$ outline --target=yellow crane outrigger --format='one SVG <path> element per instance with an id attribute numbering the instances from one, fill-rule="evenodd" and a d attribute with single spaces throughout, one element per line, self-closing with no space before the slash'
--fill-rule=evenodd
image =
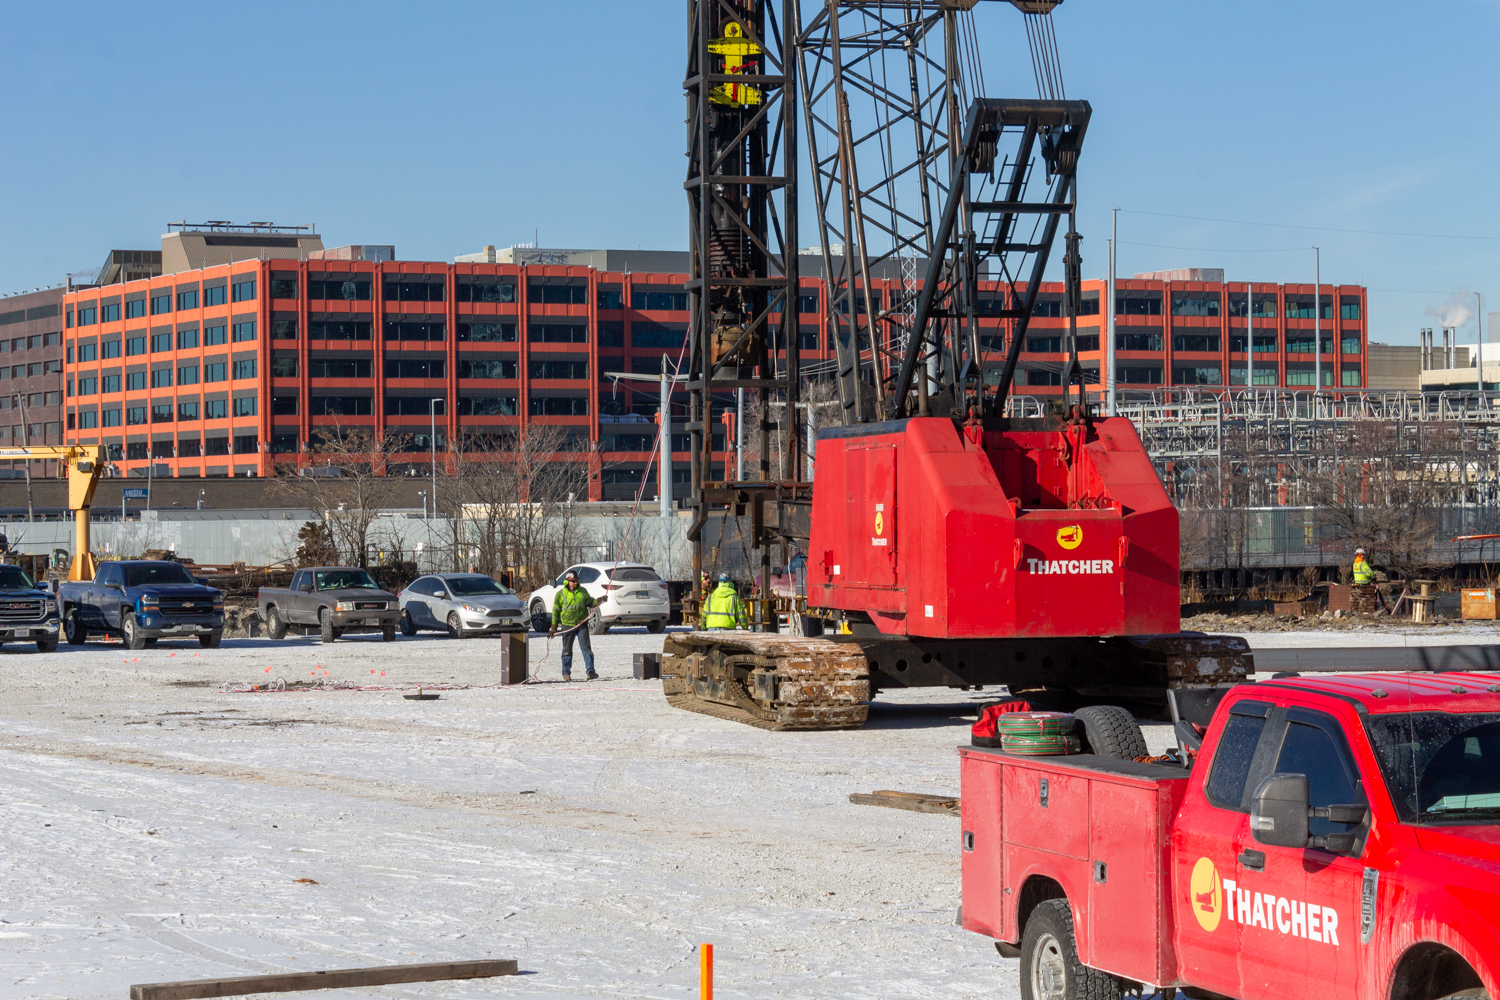
<path id="1" fill-rule="evenodd" d="M 72 581 L 92 580 L 98 567 L 91 551 L 90 536 L 90 510 L 95 490 L 105 462 L 103 446 L 45 446 L 10 448 L 0 448 L 0 459 L 25 458 L 35 460 L 56 460 L 66 472 L 68 483 L 69 508 L 74 511 L 76 528 L 75 549 L 71 560 L 67 580 Z"/>

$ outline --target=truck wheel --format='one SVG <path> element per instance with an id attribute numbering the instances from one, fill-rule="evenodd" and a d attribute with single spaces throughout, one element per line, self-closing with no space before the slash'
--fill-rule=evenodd
<path id="1" fill-rule="evenodd" d="M 200 634 L 198 637 L 201 647 L 211 649 L 219 648 L 221 644 L 223 636 L 223 629 L 216 629 L 205 635 Z"/>
<path id="2" fill-rule="evenodd" d="M 1022 1000 L 1115 1000 L 1120 994 L 1120 986 L 1109 974 L 1082 965 L 1078 960 L 1071 909 L 1066 899 L 1051 899 L 1038 904 L 1027 921 L 1021 943 L 1020 974 L 1020 991 Z"/>
<path id="3" fill-rule="evenodd" d="M 543 603 L 539 600 L 531 602 L 529 609 L 531 630 L 537 632 L 548 632 L 550 625 L 550 616 L 547 612 Z"/>
<path id="4" fill-rule="evenodd" d="M 587 626 L 588 630 L 591 635 L 599 635 L 607 633 L 611 627 L 609 623 L 605 621 L 597 605 L 590 613 Z"/>
<path id="5" fill-rule="evenodd" d="M 76 609 L 71 609 L 67 612 L 64 622 L 64 631 L 68 644 L 77 646 L 85 644 L 87 637 L 87 633 Z"/>
<path id="6" fill-rule="evenodd" d="M 1090 706 L 1078 709 L 1073 714 L 1082 727 L 1086 752 L 1113 759 L 1131 760 L 1149 755 L 1143 734 L 1130 712 L 1123 708 L 1114 706 Z"/>
<path id="7" fill-rule="evenodd" d="M 122 618 L 122 630 L 125 643 L 130 650 L 140 650 L 146 647 L 146 637 L 139 634 L 136 623 L 136 617 L 134 612 L 126 612 Z"/>
<path id="8" fill-rule="evenodd" d="M 666 624 L 666 619 L 656 619 L 647 623 L 647 627 L 648 633 L 655 634 L 661 634 L 665 632 Z"/>
<path id="9" fill-rule="evenodd" d="M 48 653 L 56 651 L 58 647 L 58 637 L 54 635 L 36 640 L 36 645 L 39 652 Z"/>
<path id="10" fill-rule="evenodd" d="M 279 641 L 287 635 L 287 624 L 276 607 L 271 605 L 267 612 L 267 634 L 270 639 Z"/>
<path id="11" fill-rule="evenodd" d="M 382 642 L 391 642 L 395 641 L 396 635 L 396 622 L 392 621 L 382 622 Z"/>
<path id="12" fill-rule="evenodd" d="M 338 633 L 332 624 L 330 610 L 325 607 L 320 610 L 319 617 L 321 640 L 324 643 L 332 643 L 337 639 Z"/>
<path id="13" fill-rule="evenodd" d="M 450 638 L 461 639 L 465 638 L 466 634 L 460 617 L 457 612 L 453 612 L 447 617 L 446 624 Z"/>
<path id="14" fill-rule="evenodd" d="M 408 611 L 403 609 L 400 616 L 400 628 L 403 635 L 409 637 L 415 636 L 418 631 Z"/>

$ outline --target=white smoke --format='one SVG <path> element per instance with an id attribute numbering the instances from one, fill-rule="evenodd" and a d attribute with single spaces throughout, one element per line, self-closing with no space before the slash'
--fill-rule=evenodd
<path id="1" fill-rule="evenodd" d="M 1430 306 L 1425 309 L 1426 314 L 1433 317 L 1445 328 L 1455 328 L 1463 326 L 1474 316 L 1475 295 L 1471 290 L 1456 291 L 1443 303 L 1437 306 Z"/>

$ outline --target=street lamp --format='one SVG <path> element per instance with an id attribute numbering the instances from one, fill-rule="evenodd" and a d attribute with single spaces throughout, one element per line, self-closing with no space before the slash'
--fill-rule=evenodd
<path id="1" fill-rule="evenodd" d="M 438 403 L 444 402 L 444 398 L 432 398 L 429 402 L 431 424 L 430 431 L 431 462 L 432 468 L 432 504 L 434 517 L 437 512 L 436 448 L 435 425 L 435 410 Z"/>
<path id="2" fill-rule="evenodd" d="M 427 491 L 419 491 L 419 495 L 422 497 L 423 507 L 423 518 L 425 522 L 427 519 Z"/>

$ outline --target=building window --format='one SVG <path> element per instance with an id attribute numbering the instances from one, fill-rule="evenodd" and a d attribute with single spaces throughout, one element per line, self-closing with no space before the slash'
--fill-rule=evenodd
<path id="1" fill-rule="evenodd" d="M 1313 319 L 1315 315 L 1315 304 L 1312 299 L 1298 300 L 1287 298 L 1285 302 L 1285 318 L 1304 319 Z"/>
<path id="2" fill-rule="evenodd" d="M 236 380 L 255 378 L 257 373 L 256 362 L 255 358 L 233 361 L 232 378 Z"/>
<path id="3" fill-rule="evenodd" d="M 120 321 L 120 307 L 119 303 L 101 305 L 100 314 L 100 321 L 105 323 L 116 322 Z"/>
<path id="4" fill-rule="evenodd" d="M 622 292 L 618 289 L 612 290 L 605 290 L 601 289 L 597 291 L 596 300 L 597 308 L 601 310 L 618 310 L 623 308 Z"/>
<path id="5" fill-rule="evenodd" d="M 799 327 L 799 349 L 805 351 L 815 351 L 819 349 L 819 343 L 818 332 L 815 327 L 809 328 L 803 328 Z"/>
<path id="6" fill-rule="evenodd" d="M 258 436 L 254 434 L 247 435 L 234 435 L 234 454 L 254 454 L 258 452 L 259 448 Z"/>
<path id="7" fill-rule="evenodd" d="M 1360 353 L 1360 342 L 1358 336 L 1344 336 L 1341 341 L 1341 353 L 1356 355 Z"/>
<path id="8" fill-rule="evenodd" d="M 78 425 L 80 429 L 95 429 L 98 425 L 98 412 L 91 410 L 80 412 Z"/>
<path id="9" fill-rule="evenodd" d="M 355 281 L 357 280 L 309 280 L 309 297 L 313 299 L 326 299 L 352 301 L 369 301 L 371 292 L 371 282 L 367 280 Z"/>
<path id="10" fill-rule="evenodd" d="M 350 322 L 313 322 L 309 324 L 311 340 L 363 340 L 367 341 L 371 339 L 371 324 L 367 322 L 352 321 Z"/>
<path id="11" fill-rule="evenodd" d="M 176 335 L 177 345 L 178 350 L 196 349 L 198 345 L 198 332 L 195 328 L 194 330 L 188 330 L 178 331 Z"/>
<path id="12" fill-rule="evenodd" d="M 1160 352 L 1163 348 L 1163 335 L 1159 333 L 1116 333 L 1116 351 L 1137 351 Z"/>
<path id="13" fill-rule="evenodd" d="M 459 280 L 456 286 L 456 300 L 462 302 L 514 303 L 516 299 L 516 287 L 513 281 L 486 281 L 477 278 L 469 281 Z M 610 308 L 601 303 L 598 308 Z M 621 308 L 617 305 L 612 308 Z"/>
<path id="14" fill-rule="evenodd" d="M 404 360 L 387 358 L 384 365 L 384 377 L 388 379 L 445 379 L 445 362 L 441 360 Z"/>
<path id="15" fill-rule="evenodd" d="M 230 454 L 230 442 L 228 437 L 212 437 L 206 439 L 204 443 L 205 447 L 204 455 L 208 456 L 220 456 Z"/>
<path id="16" fill-rule="evenodd" d="M 198 384 L 199 378 L 199 369 L 197 365 L 187 365 L 178 367 L 178 386 Z"/>
<path id="17" fill-rule="evenodd" d="M 1341 368 L 1341 385 L 1345 387 L 1357 387 L 1361 385 L 1360 370 L 1359 366 L 1352 366 L 1346 365 Z"/>
<path id="18" fill-rule="evenodd" d="M 147 379 L 147 373 L 143 371 L 126 373 L 126 391 L 137 391 L 146 389 Z"/>
<path id="19" fill-rule="evenodd" d="M 272 398 L 272 415 L 296 415 L 298 411 L 298 396 L 277 396 Z"/>
<path id="20" fill-rule="evenodd" d="M 103 341 L 101 345 L 101 357 L 105 359 L 121 357 L 121 341 L 117 339 L 113 340 Z"/>
<path id="21" fill-rule="evenodd" d="M 1196 366 L 1188 367 L 1174 366 L 1172 381 L 1174 385 L 1222 385 L 1221 369 L 1217 366 Z"/>
<path id="22" fill-rule="evenodd" d="M 666 325 L 639 321 L 632 324 L 631 338 L 633 347 L 640 348 L 679 349 L 683 346 L 686 334 L 685 324 L 679 329 Z"/>
<path id="23" fill-rule="evenodd" d="M 103 393 L 108 394 L 117 393 L 121 391 L 121 375 L 117 374 L 105 375 L 101 377 L 101 388 Z"/>
<path id="24" fill-rule="evenodd" d="M 172 348 L 172 335 L 169 331 L 165 333 L 159 333 L 151 335 L 151 353 L 169 352 Z"/>
<path id="25" fill-rule="evenodd" d="M 587 343 L 587 327 L 578 325 L 545 324 L 531 321 L 528 325 L 528 337 L 531 342 L 558 343 Z"/>
<path id="26" fill-rule="evenodd" d="M 1312 331 L 1289 331 L 1286 346 L 1287 353 L 1298 354 L 1314 354 L 1314 339 Z M 1322 354 L 1328 354 L 1332 352 L 1333 342 L 1332 335 L 1324 334 L 1321 339 Z"/>
<path id="27" fill-rule="evenodd" d="M 272 362 L 272 376 L 277 377 L 296 377 L 298 373 L 297 357 L 285 357 L 283 358 L 274 358 Z"/>
<path id="28" fill-rule="evenodd" d="M 687 294 L 683 291 L 662 291 L 637 288 L 632 291 L 631 302 L 632 309 L 640 311 L 687 311 Z M 545 292 L 552 293 L 564 291 L 556 286 L 542 286 Z M 539 301 L 550 303 L 554 300 L 549 297 Z M 534 291 L 532 301 L 538 301 Z"/>
<path id="29" fill-rule="evenodd" d="M 623 323 L 615 321 L 597 323 L 597 331 L 598 343 L 600 347 L 624 347 L 624 328 Z"/>
<path id="30" fill-rule="evenodd" d="M 1060 353 L 1062 349 L 1061 345 L 1062 337 L 1027 337 L 1026 350 L 1030 353 Z"/>
<path id="31" fill-rule="evenodd" d="M 59 360 L 50 360 L 42 363 L 42 374 L 48 374 L 61 373 L 63 363 Z"/>
<path id="32" fill-rule="evenodd" d="M 172 373 L 171 369 L 160 369 L 151 372 L 151 384 L 152 388 L 167 388 L 172 386 Z"/>
<path id="33" fill-rule="evenodd" d="M 406 281 L 385 281 L 383 287 L 384 299 L 392 301 L 426 301 L 439 302 L 444 301 L 446 282 Z"/>
<path id="34" fill-rule="evenodd" d="M 1088 334 L 1079 333 L 1076 338 L 1076 350 L 1081 353 L 1094 352 L 1098 351 L 1100 347 L 1100 337 L 1098 333 Z"/>
<path id="35" fill-rule="evenodd" d="M 220 382 L 228 380 L 227 363 L 222 363 L 205 364 L 203 367 L 203 377 L 205 383 Z"/>
<path id="36" fill-rule="evenodd" d="M 1117 382 L 1128 384 L 1160 384 L 1162 372 L 1161 367 L 1143 366 L 1122 366 L 1118 368 Z"/>
<path id="37" fill-rule="evenodd" d="M 388 319 L 384 324 L 384 339 L 388 341 L 394 340 L 407 341 L 429 341 L 437 342 L 445 340 L 445 324 L 441 322 L 396 322 Z"/>
<path id="38" fill-rule="evenodd" d="M 97 321 L 97 308 L 94 306 L 78 308 L 78 326 L 96 325 Z"/>
<path id="39" fill-rule="evenodd" d="M 150 311 L 152 315 L 166 314 L 172 312 L 172 297 L 170 292 L 161 293 L 153 295 L 150 300 Z"/>
<path id="40" fill-rule="evenodd" d="M 1309 365 L 1308 367 L 1288 368 L 1286 380 L 1286 386 L 1315 386 L 1315 369 Z M 1333 374 L 1332 365 L 1322 366 L 1322 386 L 1333 386 Z"/>
<path id="41" fill-rule="evenodd" d="M 372 415 L 372 398 L 367 396 L 361 397 L 310 396 L 310 415 L 347 416 L 365 416 Z"/>
<path id="42" fill-rule="evenodd" d="M 586 360 L 577 361 L 565 360 L 549 360 L 535 361 L 529 362 L 529 377 L 533 379 L 552 379 L 575 380 L 588 378 L 588 365 Z"/>
<path id="43" fill-rule="evenodd" d="M 176 295 L 176 307 L 177 311 L 182 311 L 198 308 L 198 292 L 195 288 L 186 290 L 178 291 Z"/>
<path id="44" fill-rule="evenodd" d="M 528 286 L 528 299 L 533 304 L 565 304 L 582 305 L 586 304 L 587 283 L 563 285 L 543 284 L 532 280 Z M 645 293 L 637 292 L 632 295 L 632 308 L 641 308 L 633 305 L 637 298 Z"/>
<path id="45" fill-rule="evenodd" d="M 68 307 L 66 311 L 65 326 L 68 328 L 74 328 L 74 319 L 75 315 L 72 307 Z"/>
<path id="46" fill-rule="evenodd" d="M 1172 315 L 1194 317 L 1218 317 L 1220 313 L 1220 298 L 1219 294 L 1194 293 L 1192 294 L 1173 294 L 1172 299 Z"/>
<path id="47" fill-rule="evenodd" d="M 85 378 L 77 379 L 78 396 L 89 396 L 97 394 L 98 388 L 98 378 L 93 376 Z"/>
<path id="48" fill-rule="evenodd" d="M 801 291 L 798 296 L 798 310 L 800 314 L 816 314 L 820 312 L 819 303 L 819 295 L 816 291 L 812 292 Z"/>
<path id="49" fill-rule="evenodd" d="M 126 461 L 146 460 L 148 457 L 148 444 L 145 442 L 129 442 L 126 446 Z"/>
<path id="50" fill-rule="evenodd" d="M 1341 298 L 1340 309 L 1341 319 L 1348 320 L 1359 320 L 1361 317 L 1359 298 L 1346 296 Z"/>
<path id="51" fill-rule="evenodd" d="M 531 416 L 586 416 L 588 412 L 588 399 L 584 397 L 555 397 L 531 396 L 529 410 Z"/>
<path id="52" fill-rule="evenodd" d="M 514 323 L 473 323 L 471 324 L 460 324 L 458 328 L 459 332 L 458 339 L 462 341 L 485 342 L 516 342 L 516 328 Z"/>
<path id="53" fill-rule="evenodd" d="M 1254 370 L 1254 386 L 1275 386 L 1279 384 L 1277 367 L 1274 363 L 1269 365 L 1257 365 Z M 1247 367 L 1230 367 L 1230 385 L 1246 385 Z"/>
<path id="54" fill-rule="evenodd" d="M 126 419 L 127 425 L 144 425 L 147 421 L 147 409 L 143 406 L 131 406 L 126 408 Z"/>
<path id="55" fill-rule="evenodd" d="M 102 411 L 103 417 L 102 424 L 106 427 L 113 427 L 121 425 L 121 410 L 118 408 L 107 408 Z"/>
<path id="56" fill-rule="evenodd" d="M 1116 315 L 1160 316 L 1162 312 L 1161 293 L 1135 293 L 1133 294 L 1119 294 L 1116 298 Z"/>
<path id="57" fill-rule="evenodd" d="M 287 279 L 279 279 L 273 278 L 270 283 L 272 299 L 298 299 L 297 281 L 295 278 Z"/>
<path id="58" fill-rule="evenodd" d="M 195 436 L 191 437 L 179 436 L 178 441 L 178 457 L 185 458 L 195 458 L 200 457 L 201 447 L 199 439 Z M 196 415 L 196 403 L 193 409 Z"/>
<path id="59" fill-rule="evenodd" d="M 179 422 L 197 421 L 199 418 L 199 403 L 195 400 L 180 400 L 177 404 L 177 418 Z"/>
<path id="60" fill-rule="evenodd" d="M 154 404 L 151 409 L 151 423 L 168 423 L 173 422 L 174 416 L 174 409 L 172 403 L 166 403 L 162 404 Z"/>
<path id="61" fill-rule="evenodd" d="M 1263 335 L 1258 332 L 1254 336 L 1254 350 L 1256 354 L 1269 353 L 1277 353 L 1277 337 L 1274 333 Z M 1241 334 L 1230 335 L 1230 351 L 1234 353 L 1245 353 L 1245 336 Z M 1308 345 L 1310 350 L 1311 344 L 1309 340 Z"/>
<path id="62" fill-rule="evenodd" d="M 1083 297 L 1080 303 L 1078 316 L 1095 316 L 1099 314 L 1099 297 L 1096 295 Z"/>
<path id="63" fill-rule="evenodd" d="M 231 290 L 231 301 L 235 302 L 250 301 L 256 299 L 256 283 L 254 278 L 233 283 Z"/>
<path id="64" fill-rule="evenodd" d="M 430 402 L 426 397 L 415 397 L 387 396 L 385 400 L 385 414 L 390 415 L 428 415 Z M 442 415 L 446 414 L 445 401 L 439 400 L 433 407 L 434 415 Z"/>
<path id="65" fill-rule="evenodd" d="M 222 325 L 205 327 L 203 331 L 203 340 L 204 346 L 208 346 L 221 345 L 227 343 L 227 328 Z"/>
<path id="66" fill-rule="evenodd" d="M 277 434 L 272 436 L 270 444 L 271 452 L 277 454 L 289 454 L 298 452 L 298 438 L 296 433 L 290 434 Z"/>
<path id="67" fill-rule="evenodd" d="M 1185 352 L 1218 352 L 1220 348 L 1220 339 L 1219 335 L 1199 334 L 1173 334 L 1173 350 Z"/>
<path id="68" fill-rule="evenodd" d="M 336 359 L 310 358 L 309 363 L 309 378 L 352 379 L 370 379 L 373 373 L 371 361 L 358 359 Z"/>
<path id="69" fill-rule="evenodd" d="M 77 347 L 77 359 L 79 363 L 90 362 L 96 360 L 97 348 L 97 344 L 84 344 Z"/>
<path id="70" fill-rule="evenodd" d="M 204 416 L 205 420 L 222 419 L 228 418 L 228 399 L 219 399 L 217 400 L 205 400 L 203 405 L 204 411 Z"/>
<path id="71" fill-rule="evenodd" d="M 66 430 L 75 430 L 75 413 L 68 413 L 66 416 Z"/>
<path id="72" fill-rule="evenodd" d="M 232 331 L 232 342 L 246 342 L 256 340 L 256 325 L 254 320 L 250 320 L 233 324 Z"/>
<path id="73" fill-rule="evenodd" d="M 297 319 L 272 319 L 271 324 L 271 331 L 273 339 L 284 339 L 293 340 L 297 338 Z"/>
<path id="74" fill-rule="evenodd" d="M 515 395 L 495 397 L 476 397 L 460 396 L 458 410 L 459 415 L 488 416 L 518 416 L 518 400 Z"/>
<path id="75" fill-rule="evenodd" d="M 233 401 L 233 416 L 237 417 L 250 416 L 255 416 L 257 412 L 257 400 L 255 396 L 249 397 L 237 398 Z"/>
<path id="76" fill-rule="evenodd" d="M 127 356 L 131 356 L 144 355 L 147 351 L 147 338 L 143 336 L 127 338 L 126 343 L 126 352 Z"/>
<path id="77" fill-rule="evenodd" d="M 1034 303 L 1032 316 L 1036 318 L 1062 318 L 1062 303 L 1060 299 L 1039 299 Z M 1033 381 L 1031 384 L 1041 384 Z M 861 312 L 865 311 L 861 305 Z"/>
<path id="78" fill-rule="evenodd" d="M 227 300 L 227 289 L 222 285 L 205 288 L 203 290 L 203 305 L 206 307 L 216 306 L 225 304 Z M 183 308 L 180 304 L 178 308 Z"/>

